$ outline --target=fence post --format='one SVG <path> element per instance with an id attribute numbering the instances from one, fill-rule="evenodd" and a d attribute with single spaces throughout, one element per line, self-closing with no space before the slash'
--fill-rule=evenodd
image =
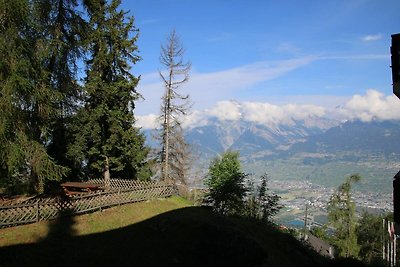
<path id="1" fill-rule="evenodd" d="M 36 222 L 39 222 L 39 218 L 40 220 L 39 215 L 39 198 L 36 202 Z"/>
<path id="2" fill-rule="evenodd" d="M 103 195 L 104 197 L 103 193 L 105 192 L 102 192 L 99 194 L 100 198 L 99 211 L 102 212 L 102 209 L 104 200 Z"/>
<path id="3" fill-rule="evenodd" d="M 121 190 L 122 189 L 118 188 L 118 206 L 122 205 L 121 204 Z"/>

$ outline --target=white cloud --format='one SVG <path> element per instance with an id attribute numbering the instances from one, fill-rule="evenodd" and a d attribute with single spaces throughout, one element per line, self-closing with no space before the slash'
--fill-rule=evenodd
<path id="1" fill-rule="evenodd" d="M 195 111 L 194 111 L 189 114 L 183 117 L 182 120 L 182 124 L 184 128 L 203 126 L 207 124 L 207 116 L 205 116 L 205 112 Z M 136 115 L 137 122 L 136 120 L 136 126 L 145 129 L 154 129 L 158 127 L 159 127 L 159 115 L 151 114 L 147 114 L 149 115 L 142 115 L 144 116 Z"/>
<path id="2" fill-rule="evenodd" d="M 382 39 L 383 35 L 381 34 L 378 34 L 374 35 L 367 35 L 362 37 L 362 40 L 367 42 L 372 41 L 376 41 Z"/>
<path id="3" fill-rule="evenodd" d="M 285 105 L 289 103 L 299 105 L 312 105 L 325 107 L 327 109 L 332 109 L 348 101 L 352 96 L 343 96 L 321 95 L 288 95 L 286 96 L 268 96 L 264 101 L 280 106 Z"/>
<path id="4" fill-rule="evenodd" d="M 141 115 L 136 115 L 136 126 L 145 129 L 153 129 L 157 127 L 157 125 L 158 115 L 150 114 L 149 115 L 139 116 Z"/>
<path id="5" fill-rule="evenodd" d="M 202 73 L 195 73 L 192 75 L 191 82 L 188 83 L 188 87 L 193 87 L 200 90 L 208 90 L 211 92 L 216 93 L 220 90 L 227 91 L 231 91 L 245 88 L 260 82 L 274 79 L 291 71 L 310 63 L 315 58 L 309 57 L 301 58 L 272 62 L 259 62 L 239 67 L 218 72 L 201 74 Z"/>
<path id="6" fill-rule="evenodd" d="M 353 120 L 357 119 L 368 122 L 376 119 L 381 120 L 396 120 L 400 119 L 400 101 L 395 95 L 386 96 L 382 93 L 376 90 L 371 89 L 366 91 L 366 95 L 354 95 L 349 101 L 344 104 L 344 106 L 337 110 L 339 116 L 345 119 Z"/>
<path id="7" fill-rule="evenodd" d="M 317 58 L 311 57 L 303 57 L 294 59 L 270 62 L 264 61 L 216 72 L 208 73 L 203 73 L 192 71 L 191 76 L 187 84 L 182 87 L 182 93 L 189 93 L 191 97 L 195 102 L 195 108 L 201 110 L 213 107 L 219 101 L 223 101 L 227 99 L 234 98 L 238 91 L 249 89 L 254 85 L 261 82 L 271 80 L 286 74 L 291 71 L 310 63 Z M 144 101 L 137 103 L 136 111 L 139 114 L 157 113 L 158 112 L 164 90 L 163 86 L 158 77 L 157 73 L 142 75 L 138 88 L 138 92 L 142 94 L 145 99 Z"/>
<path id="8" fill-rule="evenodd" d="M 208 121 L 206 115 L 205 117 L 204 112 L 196 111 L 194 111 L 189 114 L 182 119 L 182 125 L 184 128 L 197 127 L 207 125 Z"/>
<path id="9" fill-rule="evenodd" d="M 264 61 L 215 72 L 206 73 L 196 72 L 194 69 L 189 80 L 181 89 L 183 94 L 190 94 L 191 98 L 194 102 L 194 108 L 198 110 L 212 109 L 217 102 L 224 101 L 228 99 L 235 99 L 246 90 L 246 94 L 251 94 L 253 86 L 266 81 L 272 80 L 285 75 L 294 70 L 302 67 L 319 60 L 388 60 L 389 54 L 361 54 L 355 55 L 311 56 L 279 61 Z M 164 89 L 157 72 L 141 75 L 141 80 L 138 87 L 138 92 L 142 94 L 145 100 L 137 102 L 135 112 L 140 115 L 151 114 L 158 114 Z M 279 96 L 279 99 L 272 101 L 276 103 L 288 102 L 292 101 L 281 101 L 281 99 L 295 98 L 301 102 L 296 104 L 304 104 L 308 101 L 321 105 L 328 106 L 333 98 L 335 103 L 346 97 L 322 96 Z M 273 100 L 273 97 L 266 96 L 267 99 Z M 313 99 L 320 99 L 314 102 Z M 319 102 L 325 102 L 325 104 Z"/>
<path id="10" fill-rule="evenodd" d="M 240 113 L 241 106 L 240 104 L 234 101 L 221 101 L 216 104 L 216 106 L 211 109 L 206 111 L 207 114 L 217 118 L 221 120 L 238 120 L 240 119 L 242 114 Z"/>
<path id="11" fill-rule="evenodd" d="M 219 101 L 213 107 L 199 111 L 195 110 L 189 115 L 182 119 L 184 128 L 189 128 L 207 125 L 210 118 L 216 118 L 223 121 L 234 121 L 241 120 L 269 126 L 293 125 L 298 120 L 306 122 L 308 126 L 313 126 L 313 123 L 319 123 L 313 118 L 329 118 L 337 120 L 360 120 L 367 122 L 374 120 L 400 120 L 400 101 L 396 96 L 392 95 L 387 96 L 376 90 L 371 89 L 366 91 L 365 95 L 355 95 L 350 98 L 346 97 L 333 97 L 325 96 L 325 100 L 329 102 L 331 98 L 336 101 L 342 99 L 344 103 L 338 107 L 326 107 L 315 104 L 273 104 L 265 102 L 253 102 Z M 137 124 L 141 127 L 147 129 L 156 128 L 158 115 L 151 114 L 144 116 L 137 116 Z"/>
<path id="12" fill-rule="evenodd" d="M 243 104 L 244 112 L 244 118 L 246 121 L 255 122 L 262 124 L 275 124 L 284 120 L 287 124 L 285 113 L 281 107 L 267 103 L 250 102 L 246 102 Z"/>
<path id="13" fill-rule="evenodd" d="M 298 105 L 294 104 L 278 105 L 274 105 L 269 103 L 257 102 L 244 102 L 240 103 L 235 101 L 220 101 L 211 109 L 203 111 L 203 117 L 214 117 L 220 120 L 229 120 L 234 121 L 242 119 L 245 121 L 252 122 L 259 124 L 272 126 L 283 125 L 293 125 L 296 120 L 305 120 L 311 117 L 322 117 L 327 113 L 324 107 L 313 105 Z"/>
<path id="14" fill-rule="evenodd" d="M 301 105 L 289 104 L 280 106 L 267 103 L 253 102 L 245 102 L 242 106 L 243 118 L 247 121 L 254 122 L 266 125 L 291 125 L 295 123 L 295 120 L 304 120 L 310 117 L 321 117 L 325 115 L 325 108 L 319 106 L 311 105 Z"/>

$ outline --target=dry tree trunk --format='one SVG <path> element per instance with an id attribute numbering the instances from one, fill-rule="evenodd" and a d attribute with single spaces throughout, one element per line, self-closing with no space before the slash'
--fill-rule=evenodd
<path id="1" fill-rule="evenodd" d="M 189 95 L 181 95 L 178 91 L 179 87 L 184 83 L 188 81 L 191 64 L 183 62 L 184 49 L 180 43 L 179 38 L 173 30 L 168 37 L 166 47 L 162 46 L 161 49 L 160 62 L 166 69 L 166 75 L 160 71 L 159 73 L 165 87 L 165 94 L 162 99 L 162 114 L 160 118 L 162 122 L 161 131 L 162 152 L 161 153 L 161 178 L 164 180 L 176 179 L 172 175 L 172 162 L 176 161 L 174 147 L 180 147 L 173 144 L 177 139 L 173 137 L 181 132 L 181 124 L 180 117 L 186 115 L 190 108 Z M 184 138 L 177 138 L 180 140 L 184 142 Z M 178 129 L 178 131 L 174 131 L 174 127 Z"/>

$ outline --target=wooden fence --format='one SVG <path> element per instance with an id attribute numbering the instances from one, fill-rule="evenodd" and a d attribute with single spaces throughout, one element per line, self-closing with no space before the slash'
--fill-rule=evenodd
<path id="1" fill-rule="evenodd" d="M 172 184 L 163 182 L 145 182 L 111 179 L 111 188 L 103 192 L 86 193 L 69 197 L 47 198 L 34 198 L 15 204 L 0 205 L 0 228 L 54 219 L 60 216 L 92 212 L 113 206 L 135 202 L 143 201 L 151 199 L 169 197 L 175 193 L 175 189 Z M 103 180 L 91 180 L 90 183 L 103 183 Z"/>

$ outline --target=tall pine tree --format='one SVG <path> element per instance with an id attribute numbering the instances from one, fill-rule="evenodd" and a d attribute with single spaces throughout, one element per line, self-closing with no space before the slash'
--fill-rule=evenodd
<path id="1" fill-rule="evenodd" d="M 329 222 L 335 229 L 335 233 L 334 242 L 338 251 L 339 256 L 344 257 L 350 257 L 357 258 L 360 248 L 357 242 L 356 228 L 357 224 L 356 210 L 354 201 L 352 199 L 351 189 L 353 184 L 359 181 L 362 177 L 357 174 L 354 174 L 346 178 L 345 182 L 339 186 L 338 190 L 330 198 L 327 209 Z"/>
<path id="2" fill-rule="evenodd" d="M 26 0 L 18 0 L 14 1 L 0 1 L 0 53 L 2 57 L 0 64 L 0 108 L 1 112 L 0 119 L 0 170 L 3 183 L 10 185 L 29 183 L 31 191 L 42 191 L 45 180 L 60 180 L 62 176 L 66 174 L 67 169 L 57 165 L 47 153 L 45 146 L 48 140 L 50 124 L 57 112 L 52 104 L 59 98 L 59 94 L 51 90 L 47 83 L 49 74 L 42 64 L 45 53 L 45 45 L 37 23 L 33 20 L 31 2 Z"/>
<path id="3" fill-rule="evenodd" d="M 89 57 L 86 62 L 86 76 L 84 88 L 86 94 L 84 107 L 78 111 L 77 120 L 74 131 L 74 141 L 69 148 L 69 155 L 80 162 L 89 177 L 96 177 L 103 176 L 107 187 L 109 184 L 110 176 L 129 179 L 144 179 L 150 176 L 146 160 L 148 149 L 144 145 L 144 137 L 134 125 L 135 121 L 133 111 L 135 107 L 134 102 L 139 96 L 135 89 L 139 79 L 130 73 L 130 64 L 134 64 L 140 59 L 136 53 L 137 30 L 134 25 L 134 17 L 128 17 L 124 11 L 119 9 L 120 1 L 114 0 L 110 3 L 100 0 L 86 0 L 85 4 L 90 18 L 89 24 L 90 28 L 87 39 L 86 47 L 89 53 Z"/>
<path id="4" fill-rule="evenodd" d="M 47 81 L 48 85 L 53 91 L 59 95 L 53 104 L 58 114 L 52 118 L 51 126 L 51 130 L 47 147 L 48 153 L 61 165 L 68 166 L 73 169 L 72 161 L 67 159 L 66 155 L 67 149 L 67 144 L 70 138 L 68 131 L 72 116 L 75 114 L 81 89 L 77 80 L 78 66 L 77 68 L 78 61 L 82 59 L 83 50 L 82 45 L 87 24 L 82 17 L 81 12 L 77 12 L 78 4 L 76 0 L 42 0 L 33 2 L 36 21 L 43 40 L 43 44 L 45 48 L 42 63 L 43 68 L 48 72 Z M 75 174 L 75 172 L 71 172 L 71 179 Z"/>

